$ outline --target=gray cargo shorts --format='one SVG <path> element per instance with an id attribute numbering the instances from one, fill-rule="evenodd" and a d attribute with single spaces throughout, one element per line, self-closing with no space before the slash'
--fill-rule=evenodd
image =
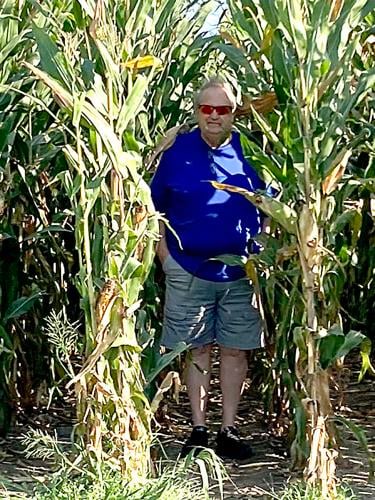
<path id="1" fill-rule="evenodd" d="M 166 276 L 166 292 L 163 328 L 161 344 L 170 349 L 174 348 L 179 342 L 184 341 L 193 348 L 217 342 L 221 346 L 235 349 L 250 350 L 262 346 L 262 321 L 258 310 L 254 305 L 254 291 L 247 278 L 229 282 L 212 282 L 195 277 L 186 271 L 169 255 L 162 265 Z"/>

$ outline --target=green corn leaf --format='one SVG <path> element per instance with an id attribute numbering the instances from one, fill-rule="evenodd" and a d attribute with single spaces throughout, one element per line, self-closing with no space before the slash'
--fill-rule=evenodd
<path id="1" fill-rule="evenodd" d="M 2 124 L 0 120 L 0 153 L 6 150 L 13 143 L 16 131 L 18 126 L 17 124 L 20 120 L 16 113 L 9 112 L 6 118 L 2 122 Z"/>
<path id="2" fill-rule="evenodd" d="M 142 108 L 144 104 L 145 100 L 145 94 L 148 87 L 148 79 L 142 75 L 138 75 L 134 85 L 130 93 L 126 98 L 121 109 L 117 122 L 116 129 L 117 132 L 120 138 L 131 120 L 134 120 Z"/>
<path id="3" fill-rule="evenodd" d="M 375 460 L 373 452 L 369 449 L 369 443 L 365 432 L 363 428 L 346 418 L 341 416 L 335 416 L 334 420 L 346 426 L 352 433 L 366 454 L 368 459 L 369 467 L 369 481 L 372 481 L 374 477 L 375 467 Z"/>
<path id="4" fill-rule="evenodd" d="M 342 332 L 338 333 L 334 333 L 328 334 L 319 341 L 319 360 L 322 368 L 325 369 L 332 365 L 332 364 L 338 357 L 337 355 L 340 350 L 345 342 L 345 337 Z"/>
<path id="5" fill-rule="evenodd" d="M 105 91 L 104 84 L 101 76 L 96 73 L 92 73 L 93 78 L 92 87 L 87 93 L 87 98 L 91 103 L 102 115 L 106 116 L 108 112 L 108 97 Z"/>
<path id="6" fill-rule="evenodd" d="M 125 32 L 132 33 L 136 31 L 138 26 L 143 26 L 152 6 L 152 0 L 143 0 L 145 1 L 135 3 L 135 7 L 127 18 L 125 28 Z"/>
<path id="7" fill-rule="evenodd" d="M 341 347 L 338 350 L 336 354 L 335 359 L 339 359 L 340 357 L 344 357 L 355 348 L 360 346 L 362 342 L 366 339 L 366 336 L 358 331 L 350 330 L 345 336 L 345 340 Z"/>
<path id="8" fill-rule="evenodd" d="M 252 109 L 252 113 L 256 122 L 259 126 L 262 131 L 274 146 L 278 152 L 282 152 L 286 157 L 288 153 L 284 145 L 280 140 L 278 136 L 276 135 L 268 121 L 253 108 Z"/>
<path id="9" fill-rule="evenodd" d="M 187 350 L 188 346 L 185 342 L 179 342 L 173 350 L 161 356 L 160 357 L 155 364 L 154 368 L 147 374 L 145 374 L 146 378 L 146 385 L 149 385 L 157 376 L 162 370 L 169 366 L 172 361 L 181 354 Z"/>
<path id="10" fill-rule="evenodd" d="M 367 95 L 370 90 L 374 89 L 375 85 L 375 68 L 371 68 L 363 73 L 356 86 L 355 92 L 350 96 L 350 98 L 344 101 L 343 104 L 339 110 L 344 118 L 346 118 L 350 111 L 364 99 Z"/>
<path id="11" fill-rule="evenodd" d="M 294 65 L 294 60 L 291 59 L 291 55 L 288 50 L 284 39 L 280 30 L 275 30 L 273 34 L 272 41 L 272 55 L 273 71 L 275 78 L 275 82 L 284 82 L 286 88 L 293 85 L 293 76 L 291 71 L 293 67 L 292 62 Z M 283 93 L 289 94 L 289 90 L 283 87 Z"/>
<path id="12" fill-rule="evenodd" d="M 299 58 L 301 65 L 304 61 L 306 56 L 306 43 L 307 37 L 306 30 L 304 22 L 304 17 L 302 7 L 302 2 L 299 0 L 286 0 L 286 3 L 288 15 L 288 23 L 291 34 L 294 41 L 294 45 Z"/>
<path id="13" fill-rule="evenodd" d="M 7 59 L 17 46 L 23 44 L 27 35 L 31 30 L 25 30 L 25 31 L 21 33 L 9 41 L 6 45 L 1 48 L 0 53 L 0 68 L 4 63 L 6 59 Z"/>
<path id="14" fill-rule="evenodd" d="M 309 67 L 313 62 L 318 56 L 323 57 L 326 51 L 328 36 L 330 32 L 329 27 L 329 15 L 332 4 L 324 0 L 318 0 L 312 5 L 312 9 L 310 17 L 310 23 L 313 28 L 309 34 L 308 39 L 308 60 Z"/>
<path id="15" fill-rule="evenodd" d="M 279 17 L 277 7 L 274 0 L 263 0 L 262 3 L 262 7 L 265 17 L 270 25 L 275 29 L 276 29 L 279 23 Z"/>
<path id="16" fill-rule="evenodd" d="M 154 20 L 155 32 L 157 33 L 161 33 L 165 30 L 168 25 L 167 21 L 170 15 L 174 8 L 178 11 L 180 10 L 183 4 L 183 0 L 168 0 L 160 4 L 160 8 L 155 14 Z"/>
<path id="17" fill-rule="evenodd" d="M 95 7 L 95 2 L 92 0 L 77 0 L 81 6 L 88 16 L 92 18 L 94 17 Z"/>
<path id="18" fill-rule="evenodd" d="M 226 55 L 229 60 L 235 65 L 243 68 L 251 72 L 251 68 L 247 58 L 243 52 L 243 51 L 238 48 L 232 45 L 221 43 L 217 43 L 219 44 L 214 44 L 213 48 L 217 48 Z"/>
<path id="19" fill-rule="evenodd" d="M 213 9 L 215 2 L 208 1 L 202 4 L 198 11 L 196 16 L 192 20 L 185 16 L 184 17 L 180 24 L 178 32 L 174 42 L 174 45 L 177 47 L 181 46 L 189 36 L 189 35 L 197 33 L 203 26 L 206 19 Z"/>
<path id="20" fill-rule="evenodd" d="M 335 66 L 341 59 L 349 41 L 349 37 L 352 33 L 353 30 L 366 12 L 364 8 L 366 5 L 372 3 L 367 0 L 347 0 L 344 4 L 339 16 L 331 26 L 330 33 L 327 44 L 329 58 Z"/>
<path id="21" fill-rule="evenodd" d="M 72 76 L 71 73 L 67 69 L 67 62 L 63 54 L 59 50 L 56 44 L 51 39 L 44 30 L 33 24 L 32 31 L 38 45 L 41 67 L 51 76 L 55 79 L 64 84 L 66 88 L 71 89 Z"/>
<path id="22" fill-rule="evenodd" d="M 3 326 L 0 323 L 0 354 L 5 351 L 9 353 L 13 352 L 14 346 L 11 337 Z"/>
<path id="23" fill-rule="evenodd" d="M 338 234 L 343 231 L 346 227 L 347 226 L 352 224 L 353 219 L 360 215 L 358 208 L 355 208 L 347 210 L 340 214 L 338 216 L 334 221 L 332 228 L 332 232 L 334 232 L 334 234 Z"/>
<path id="24" fill-rule="evenodd" d="M 81 121 L 82 111 L 83 106 L 86 98 L 85 93 L 81 93 L 78 98 L 74 98 L 73 104 L 73 108 L 72 123 L 73 127 L 78 128 Z M 77 166 L 80 168 L 80 165 Z"/>
<path id="25" fill-rule="evenodd" d="M 293 330 L 293 341 L 301 353 L 306 353 L 307 351 L 307 338 L 309 334 L 308 330 L 304 327 L 295 327 Z"/>
<path id="26" fill-rule="evenodd" d="M 256 169 L 259 172 L 265 171 L 278 181 L 283 184 L 286 182 L 287 178 L 284 174 L 281 166 L 278 162 L 274 157 L 270 158 L 256 143 L 252 141 L 243 134 L 242 133 L 240 138 L 243 152 L 245 157 Z M 261 178 L 265 179 L 265 176 L 261 174 Z"/>
<path id="27" fill-rule="evenodd" d="M 140 158 L 134 152 L 130 153 L 124 152 L 120 141 L 118 137 L 114 132 L 112 127 L 98 111 L 89 103 L 86 100 L 82 105 L 82 115 L 88 123 L 92 124 L 100 135 L 102 140 L 111 159 L 113 166 L 121 172 L 123 178 L 127 168 L 128 169 L 137 185 L 140 181 L 139 176 L 136 171 L 137 164 L 140 164 Z M 64 89 L 57 81 L 44 72 L 30 64 L 25 62 L 24 65 L 48 86 L 54 94 L 59 104 L 72 112 L 74 104 L 74 100 L 71 94 Z"/>
<path id="28" fill-rule="evenodd" d="M 71 232 L 73 231 L 57 224 L 52 224 L 49 226 L 47 226 L 42 229 L 37 231 L 37 232 L 30 234 L 24 238 L 24 241 L 40 239 L 43 239 L 47 237 L 50 233 Z"/>
<path id="29" fill-rule="evenodd" d="M 29 311 L 40 298 L 42 294 L 41 292 L 38 292 L 29 297 L 22 297 L 14 301 L 9 307 L 4 316 L 3 321 L 5 323 L 11 319 L 15 319 L 21 316 Z"/>
<path id="30" fill-rule="evenodd" d="M 129 257 L 124 263 L 121 267 L 121 271 L 120 271 L 123 278 L 124 279 L 129 279 L 133 277 L 139 277 L 142 272 L 142 264 L 139 260 L 134 257 Z"/>
<path id="31" fill-rule="evenodd" d="M 105 71 L 108 76 L 108 83 L 112 84 L 116 87 L 120 89 L 122 84 L 121 79 L 121 73 L 119 65 L 117 61 L 115 61 L 106 45 L 98 38 L 94 37 L 95 43 L 99 51 L 103 62 L 105 67 Z M 107 91 L 111 93 L 111 90 Z"/>
<path id="32" fill-rule="evenodd" d="M 251 38 L 255 41 L 258 48 L 260 47 L 261 41 L 261 37 L 258 29 L 254 22 L 251 22 L 248 18 L 244 13 L 243 6 L 241 1 L 235 1 L 231 0 L 233 1 L 228 2 L 232 17 L 236 20 L 237 29 L 241 28 L 243 32 L 246 37 L 251 33 Z M 249 14 L 249 7 L 246 11 L 246 14 Z"/>

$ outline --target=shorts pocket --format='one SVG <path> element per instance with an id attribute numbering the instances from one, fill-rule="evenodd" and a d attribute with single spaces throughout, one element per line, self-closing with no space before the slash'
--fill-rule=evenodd
<path id="1" fill-rule="evenodd" d="M 187 318 L 187 309 L 185 304 L 166 303 L 164 310 L 165 319 L 172 322 L 176 324 L 178 324 L 182 322 L 185 322 Z"/>

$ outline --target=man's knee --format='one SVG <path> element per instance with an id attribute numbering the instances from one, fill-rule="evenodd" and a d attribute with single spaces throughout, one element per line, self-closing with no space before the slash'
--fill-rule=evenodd
<path id="1" fill-rule="evenodd" d="M 220 352 L 222 357 L 225 357 L 236 358 L 240 360 L 243 359 L 247 359 L 247 351 L 238 349 L 230 348 L 222 346 L 220 346 Z"/>
<path id="2" fill-rule="evenodd" d="M 206 345 L 205 345 L 197 347 L 191 349 L 191 354 L 193 359 L 203 357 L 210 354 L 211 353 L 212 345 L 213 344 L 208 344 Z"/>

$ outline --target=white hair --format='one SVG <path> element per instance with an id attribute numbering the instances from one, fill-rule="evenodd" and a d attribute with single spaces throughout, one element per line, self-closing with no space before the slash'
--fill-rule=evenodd
<path id="1" fill-rule="evenodd" d="M 217 76 L 215 76 L 205 81 L 205 82 L 198 91 L 194 94 L 194 109 L 197 109 L 201 102 L 200 101 L 202 93 L 206 90 L 212 88 L 219 88 L 223 89 L 227 96 L 231 104 L 233 110 L 237 109 L 236 108 L 236 98 L 231 87 L 229 83 L 222 78 Z"/>

